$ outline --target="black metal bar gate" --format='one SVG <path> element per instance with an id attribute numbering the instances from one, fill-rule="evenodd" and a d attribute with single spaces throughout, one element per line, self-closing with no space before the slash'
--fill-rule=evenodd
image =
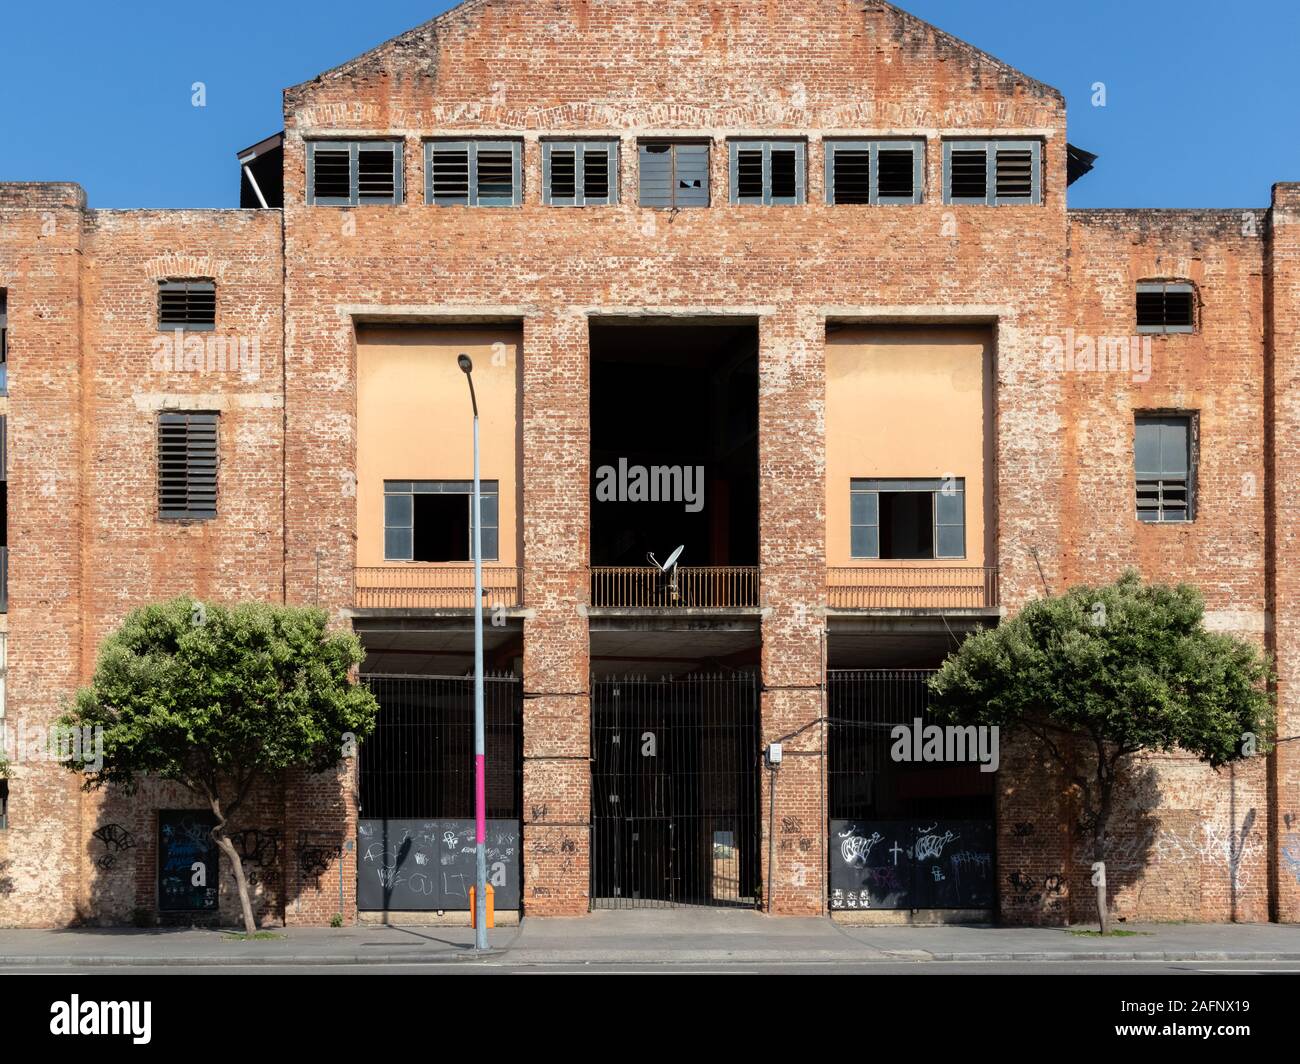
<path id="1" fill-rule="evenodd" d="M 920 761 L 896 756 L 895 727 L 907 725 L 909 735 L 936 723 L 929 710 L 930 695 L 927 683 L 934 670 L 915 669 L 877 670 L 829 670 L 828 674 L 829 902 L 831 909 L 990 909 L 996 904 L 994 845 L 994 773 L 981 772 L 975 762 Z M 910 744 L 896 752 L 910 755 L 915 748 Z"/>
<path id="2" fill-rule="evenodd" d="M 362 674 L 381 706 L 375 729 L 359 748 L 358 908 L 369 910 L 443 910 L 468 908 L 468 889 L 474 880 L 475 767 L 473 677 Z M 520 839 L 522 804 L 522 683 L 512 675 L 489 675 L 484 684 L 488 874 L 498 908 L 517 908 L 522 897 Z"/>
<path id="3" fill-rule="evenodd" d="M 755 908 L 759 891 L 759 691 L 757 674 L 743 672 L 659 677 L 592 677 L 592 905 L 596 908 L 665 908 L 689 905 Z"/>

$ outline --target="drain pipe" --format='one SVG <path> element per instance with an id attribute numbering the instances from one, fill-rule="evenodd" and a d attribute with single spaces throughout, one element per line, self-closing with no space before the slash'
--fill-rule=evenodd
<path id="1" fill-rule="evenodd" d="M 248 164 L 244 163 L 242 167 L 244 175 L 246 176 L 260 204 L 261 208 L 268 209 L 268 204 Z"/>

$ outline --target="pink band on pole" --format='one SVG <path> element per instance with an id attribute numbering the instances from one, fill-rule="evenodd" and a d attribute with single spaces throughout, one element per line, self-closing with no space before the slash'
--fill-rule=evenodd
<path id="1" fill-rule="evenodd" d="M 476 779 L 476 844 L 485 843 L 485 755 L 479 754 L 475 757 Z"/>

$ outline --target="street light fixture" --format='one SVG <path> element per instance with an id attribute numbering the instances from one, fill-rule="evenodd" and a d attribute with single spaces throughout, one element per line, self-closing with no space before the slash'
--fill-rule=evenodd
<path id="1" fill-rule="evenodd" d="M 475 916 L 475 950 L 486 950 L 488 946 L 486 923 L 485 788 L 484 662 L 483 631 L 480 457 L 478 409 L 472 376 L 473 362 L 467 354 L 461 353 L 457 360 L 459 368 L 465 373 L 469 384 L 473 414 L 473 537 L 474 588 L 474 675 L 476 867 Z"/>

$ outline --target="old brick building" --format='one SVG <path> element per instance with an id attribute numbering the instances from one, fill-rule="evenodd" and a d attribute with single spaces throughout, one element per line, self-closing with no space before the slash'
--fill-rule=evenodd
<path id="1" fill-rule="evenodd" d="M 244 210 L 94 211 L 76 184 L 0 185 L 0 274 L 7 342 L 6 732 L 45 728 L 93 669 L 97 645 L 133 605 L 170 596 L 318 604 L 363 638 L 382 731 L 333 777 L 287 780 L 261 794 L 240 823 L 264 916 L 307 923 L 460 908 L 456 868 L 466 810 L 465 671 L 469 662 L 469 397 L 455 355 L 470 352 L 483 414 L 489 680 L 489 788 L 499 903 L 535 915 L 584 913 L 592 904 L 760 904 L 776 914 L 868 909 L 875 920 L 969 914 L 1044 923 L 1088 915 L 1088 865 L 1062 783 L 1029 746 L 1003 749 L 999 774 L 903 771 L 880 756 L 880 727 L 922 713 L 924 677 L 961 636 L 1040 595 L 1137 567 L 1147 578 L 1195 582 L 1214 626 L 1266 644 L 1277 656 L 1281 735 L 1295 735 L 1300 714 L 1300 580 L 1286 564 L 1300 533 L 1291 490 L 1300 462 L 1300 185 L 1276 185 L 1270 210 L 1069 210 L 1067 187 L 1091 159 L 1067 144 L 1063 95 L 886 3 L 474 0 L 284 94 L 284 132 L 240 154 Z M 1180 755 L 1147 758 L 1127 796 L 1110 872 L 1114 911 L 1129 918 L 1291 920 L 1300 916 L 1300 753 L 1288 745 L 1219 773 Z M 232 913 L 231 888 L 189 890 L 171 866 L 207 860 L 192 799 L 172 787 L 84 795 L 61 765 L 16 758 L 0 831 L 0 925 Z M 639 502 L 636 467 L 660 467 L 673 499 Z M 836 886 L 844 866 L 874 875 L 861 895 Z M 675 576 L 656 567 L 680 543 Z"/>

